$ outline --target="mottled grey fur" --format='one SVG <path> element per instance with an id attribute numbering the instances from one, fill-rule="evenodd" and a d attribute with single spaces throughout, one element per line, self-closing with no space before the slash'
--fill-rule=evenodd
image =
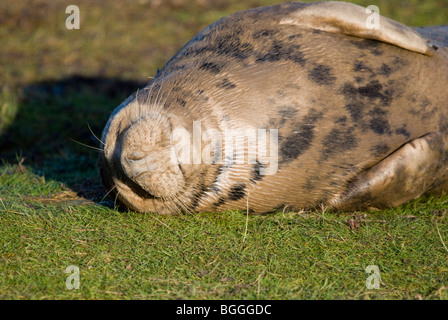
<path id="1" fill-rule="evenodd" d="M 183 47 L 157 74 L 147 87 L 132 96 L 114 111 L 103 133 L 104 153 L 99 160 L 100 174 L 107 189 L 117 200 L 137 211 L 168 213 L 239 209 L 262 213 L 283 208 L 298 209 L 322 205 L 345 210 L 395 206 L 428 192 L 439 193 L 448 190 L 447 161 L 448 107 L 448 27 L 409 28 L 392 21 L 380 31 L 363 30 L 354 14 L 361 14 L 364 8 L 342 3 L 328 4 L 346 13 L 331 20 L 319 19 L 301 20 L 309 9 L 324 18 L 328 12 L 326 4 L 289 3 L 244 11 L 223 18 L 206 28 Z M 193 121 L 201 121 L 204 130 L 214 128 L 224 133 L 225 129 L 252 128 L 279 129 L 278 170 L 274 175 L 262 175 L 263 164 L 259 162 L 233 165 L 215 164 L 168 165 L 169 133 L 177 124 L 192 132 Z M 156 169 L 143 172 L 140 166 L 143 160 Z M 163 115 L 159 118 L 146 120 L 152 114 Z"/>

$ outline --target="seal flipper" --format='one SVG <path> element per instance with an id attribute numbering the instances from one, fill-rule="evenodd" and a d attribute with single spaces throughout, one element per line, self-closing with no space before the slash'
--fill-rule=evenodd
<path id="1" fill-rule="evenodd" d="M 344 193 L 336 197 L 332 202 L 333 207 L 340 210 L 347 210 L 374 207 L 377 208 L 384 208 L 398 206 L 408 201 L 416 198 L 428 191 L 446 171 L 448 152 L 443 136 L 438 132 L 429 134 L 413 140 L 407 143 L 374 166 L 363 172 L 353 181 L 349 185 Z"/>
<path id="2" fill-rule="evenodd" d="M 366 23 L 371 11 L 361 6 L 344 2 L 330 1 L 303 5 L 299 8 L 280 20 L 280 24 L 285 24 L 294 25 L 311 28 L 333 33 L 340 33 L 363 38 L 376 40 L 391 44 L 412 51 L 431 56 L 433 52 L 431 47 L 423 37 L 413 29 L 386 17 L 380 16 L 379 28 L 368 28 Z"/>

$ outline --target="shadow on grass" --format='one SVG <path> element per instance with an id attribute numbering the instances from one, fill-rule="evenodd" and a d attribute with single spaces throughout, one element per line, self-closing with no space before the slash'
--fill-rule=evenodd
<path id="1" fill-rule="evenodd" d="M 73 76 L 67 79 L 35 83 L 25 86 L 20 94 L 18 113 L 12 124 L 0 135 L 0 162 L 17 163 L 18 159 L 24 158 L 23 164 L 37 174 L 49 179 L 60 181 L 81 196 L 94 201 L 98 201 L 102 199 L 105 193 L 100 181 L 96 167 L 98 151 L 81 144 L 99 148 L 100 144 L 96 137 L 100 138 L 102 130 L 111 112 L 126 98 L 139 88 L 143 87 L 146 83 L 142 81 L 136 81 L 96 77 Z"/>

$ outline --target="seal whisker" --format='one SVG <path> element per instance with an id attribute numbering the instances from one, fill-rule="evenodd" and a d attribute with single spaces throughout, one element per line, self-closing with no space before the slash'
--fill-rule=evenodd
<path id="1" fill-rule="evenodd" d="M 88 127 L 90 132 L 92 133 L 93 137 L 103 145 L 104 145 L 106 144 L 94 134 L 92 129 L 91 128 L 89 124 L 87 124 Z"/>
<path id="2" fill-rule="evenodd" d="M 104 153 L 104 150 L 96 147 L 90 146 L 86 144 L 79 142 L 71 138 L 69 138 L 69 139 L 78 144 L 86 147 L 89 148 L 93 149 L 101 153 Z"/>
<path id="3" fill-rule="evenodd" d="M 117 192 L 114 200 L 114 209 L 117 205 L 117 201 L 119 194 L 119 192 Z"/>
<path id="4" fill-rule="evenodd" d="M 168 210 L 172 211 L 174 210 L 177 214 L 181 214 L 183 212 L 189 212 L 189 208 L 188 207 L 182 199 L 182 197 L 176 194 L 173 199 L 165 199 L 164 197 L 164 204 L 169 208 L 171 208 Z M 181 195 L 184 192 L 180 192 Z"/>
<path id="5" fill-rule="evenodd" d="M 104 198 L 108 197 L 111 192 L 115 189 L 117 189 L 117 186 L 115 185 L 108 191 L 107 192 L 103 198 L 101 199 L 100 203 L 101 203 L 106 199 Z"/>
<path id="6" fill-rule="evenodd" d="M 165 82 L 163 81 L 162 80 L 159 88 L 159 90 L 155 98 L 155 102 L 154 104 L 158 107 L 160 108 L 159 102 L 160 102 L 159 98 L 160 94 L 161 93 Z"/>

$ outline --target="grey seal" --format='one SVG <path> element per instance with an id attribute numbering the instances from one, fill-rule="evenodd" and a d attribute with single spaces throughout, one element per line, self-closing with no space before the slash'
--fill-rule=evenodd
<path id="1" fill-rule="evenodd" d="M 397 206 L 426 193 L 439 194 L 448 190 L 447 152 L 448 114 L 448 27 L 411 28 L 380 15 L 377 29 L 365 24 L 370 14 L 364 7 L 342 2 L 317 3 L 289 3 L 252 9 L 227 16 L 207 27 L 184 46 L 157 74 L 148 85 L 132 95 L 113 111 L 103 131 L 99 170 L 104 185 L 113 198 L 133 210 L 166 214 L 181 212 L 214 212 L 235 209 L 263 213 L 285 208 L 296 209 L 324 206 L 338 210 L 356 210 Z"/>

